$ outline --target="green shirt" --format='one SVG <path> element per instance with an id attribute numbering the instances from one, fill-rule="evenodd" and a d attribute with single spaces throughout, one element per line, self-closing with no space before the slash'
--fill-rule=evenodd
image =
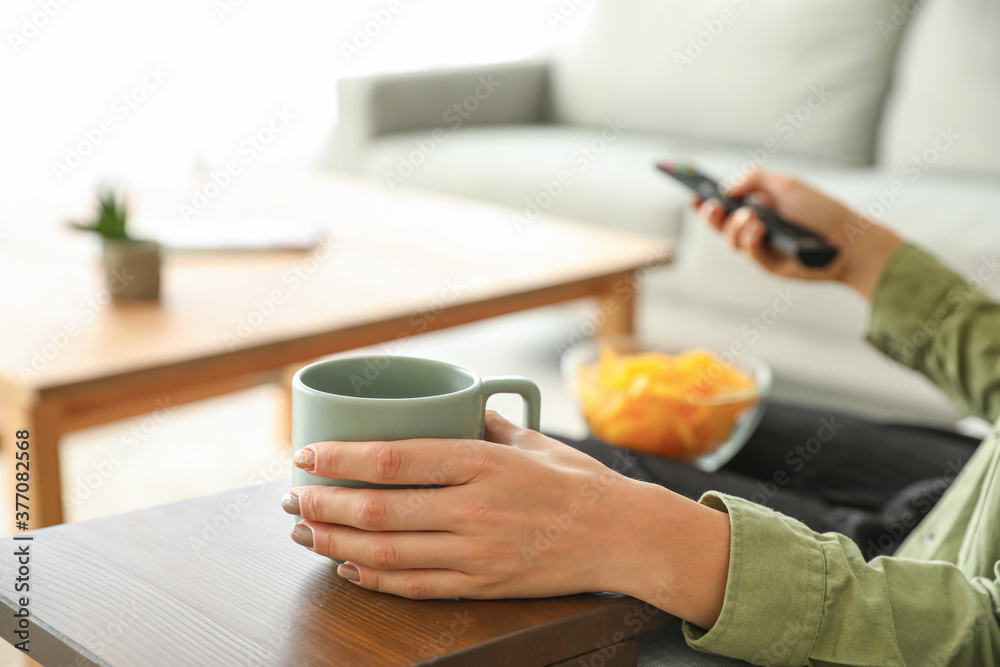
<path id="1" fill-rule="evenodd" d="M 760 665 L 850 665 L 891 666 L 1000 665 L 1000 429 L 1000 306 L 979 291 L 979 278 L 964 280 L 926 253 L 910 245 L 900 248 L 887 265 L 874 295 L 867 339 L 892 359 L 925 375 L 968 412 L 995 422 L 993 430 L 939 502 L 892 557 L 879 557 L 867 562 L 857 545 L 841 534 L 818 534 L 797 521 L 749 501 L 710 491 L 700 502 L 730 514 L 731 540 L 728 580 L 721 617 L 709 632 L 686 622 L 684 632 L 689 645 L 703 651 L 735 657 Z M 992 259 L 984 258 L 983 268 L 992 271 Z"/>

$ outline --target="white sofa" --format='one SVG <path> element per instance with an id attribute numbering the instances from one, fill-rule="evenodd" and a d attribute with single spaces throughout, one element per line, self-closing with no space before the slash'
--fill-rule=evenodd
<path id="1" fill-rule="evenodd" d="M 691 161 L 727 181 L 755 164 L 795 173 L 880 219 L 968 274 L 980 273 L 986 290 L 1000 295 L 1000 25 L 1000 3 L 986 0 L 714 0 L 696 3 L 673 0 L 595 0 L 585 31 L 544 59 L 471 68 L 346 79 L 339 83 L 340 114 L 331 152 L 334 168 L 382 181 L 390 187 L 413 186 L 480 198 L 511 206 L 523 219 L 544 212 L 677 239 L 678 261 L 651 281 L 644 293 L 639 323 L 644 333 L 723 346 L 738 340 L 771 362 L 777 374 L 776 396 L 880 416 L 946 424 L 958 415 L 922 378 L 892 365 L 862 341 L 867 308 L 856 296 L 837 286 L 778 282 L 738 257 L 687 210 L 688 194 L 653 170 L 654 160 Z"/>

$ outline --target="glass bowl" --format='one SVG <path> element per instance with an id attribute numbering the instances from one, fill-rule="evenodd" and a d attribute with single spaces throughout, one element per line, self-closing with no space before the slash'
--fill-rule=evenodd
<path id="1" fill-rule="evenodd" d="M 769 366 L 742 346 L 732 348 L 742 353 L 716 351 L 711 348 L 665 344 L 640 338 L 625 336 L 592 341 L 566 352 L 562 359 L 562 372 L 578 403 L 593 436 L 612 445 L 687 462 L 701 470 L 713 472 L 730 460 L 745 444 L 761 419 L 772 384 L 772 374 Z M 683 362 L 664 365 L 658 358 L 630 356 L 650 353 L 676 355 L 687 352 Z M 627 358 L 630 369 L 624 367 L 621 358 Z"/>

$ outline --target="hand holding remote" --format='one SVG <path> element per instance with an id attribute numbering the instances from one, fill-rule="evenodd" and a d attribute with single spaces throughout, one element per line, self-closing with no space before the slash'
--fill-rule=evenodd
<path id="1" fill-rule="evenodd" d="M 804 266 L 811 268 L 823 268 L 832 263 L 838 253 L 838 248 L 830 243 L 826 238 L 814 231 L 783 218 L 772 209 L 756 201 L 748 201 L 745 197 L 730 196 L 723 192 L 716 181 L 689 165 L 678 166 L 668 163 L 659 163 L 656 167 L 669 176 L 693 191 L 700 200 L 716 200 L 722 203 L 726 216 L 745 206 L 751 207 L 765 227 L 767 244 L 773 249 L 795 259 Z"/>
<path id="2" fill-rule="evenodd" d="M 883 269 L 891 256 L 904 242 L 887 228 L 865 219 L 842 204 L 792 177 L 771 172 L 755 171 L 724 194 L 733 199 L 747 198 L 751 204 L 728 214 L 719 202 L 696 199 L 695 205 L 701 217 L 724 234 L 732 246 L 746 253 L 766 270 L 782 277 L 839 281 L 851 286 L 864 296 L 870 298 Z M 824 268 L 808 268 L 792 257 L 769 248 L 764 242 L 766 230 L 753 203 L 770 208 L 781 217 L 821 236 L 839 249 L 838 255 Z M 860 235 L 851 232 L 863 229 Z"/>

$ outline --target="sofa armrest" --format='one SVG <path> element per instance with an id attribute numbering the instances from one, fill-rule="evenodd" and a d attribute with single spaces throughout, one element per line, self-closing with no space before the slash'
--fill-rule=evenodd
<path id="1" fill-rule="evenodd" d="M 543 122 L 548 110 L 548 62 L 544 60 L 527 60 L 494 65 L 346 78 L 338 82 L 338 120 L 333 136 L 332 165 L 341 170 L 352 171 L 360 150 L 365 143 L 379 136 L 399 132 L 441 128 L 455 129 L 465 125 L 515 124 Z"/>

